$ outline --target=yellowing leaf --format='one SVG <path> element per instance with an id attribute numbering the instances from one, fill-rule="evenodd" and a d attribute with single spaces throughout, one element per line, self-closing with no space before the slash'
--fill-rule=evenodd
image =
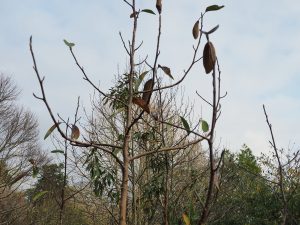
<path id="1" fill-rule="evenodd" d="M 171 73 L 171 71 L 169 67 L 158 65 L 158 67 L 162 69 L 166 75 L 167 75 L 171 78 L 174 79 Z"/>
<path id="2" fill-rule="evenodd" d="M 183 213 L 182 216 L 183 220 L 185 224 L 186 225 L 191 225 L 189 217 L 185 214 L 187 213 Z"/>
<path id="3" fill-rule="evenodd" d="M 56 124 L 55 124 L 51 126 L 46 133 L 44 137 L 44 140 L 55 130 L 56 126 Z M 59 122 L 58 125 L 60 124 Z"/>

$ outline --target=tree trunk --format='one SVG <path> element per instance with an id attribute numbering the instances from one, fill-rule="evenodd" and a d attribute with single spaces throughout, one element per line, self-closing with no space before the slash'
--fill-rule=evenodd
<path id="1" fill-rule="evenodd" d="M 120 210 L 120 214 L 119 225 L 126 225 L 127 209 L 128 188 L 128 177 L 129 170 L 128 165 L 129 167 L 128 153 L 127 148 L 128 150 L 128 145 L 126 146 L 126 142 L 125 141 L 124 151 L 123 149 L 124 161 L 124 166 L 122 169 L 122 178 L 121 191 Z M 127 143 L 128 144 L 128 141 Z"/>

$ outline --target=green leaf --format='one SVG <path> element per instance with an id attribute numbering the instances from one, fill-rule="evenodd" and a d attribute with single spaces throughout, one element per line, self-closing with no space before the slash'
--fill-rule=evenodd
<path id="1" fill-rule="evenodd" d="M 212 11 L 216 11 L 221 9 L 225 6 L 224 5 L 220 6 L 218 5 L 212 5 L 207 7 L 205 12 Z"/>
<path id="2" fill-rule="evenodd" d="M 216 31 L 219 27 L 219 25 L 216 26 L 209 31 L 205 33 L 207 34 L 210 34 Z"/>
<path id="3" fill-rule="evenodd" d="M 180 115 L 181 121 L 188 134 L 192 133 L 191 132 L 190 127 L 188 123 L 185 119 L 186 118 L 184 118 L 181 116 Z"/>
<path id="4" fill-rule="evenodd" d="M 75 44 L 71 42 L 68 42 L 68 41 L 64 39 L 65 40 L 63 40 L 66 45 L 71 48 L 74 46 L 75 46 Z"/>
<path id="5" fill-rule="evenodd" d="M 209 130 L 209 126 L 207 122 L 205 120 L 201 120 L 201 125 L 203 132 L 207 132 Z"/>
<path id="6" fill-rule="evenodd" d="M 52 150 L 51 153 L 59 153 L 64 154 L 64 151 L 62 150 L 60 150 L 56 149 L 58 150 Z"/>
<path id="7" fill-rule="evenodd" d="M 146 71 L 140 74 L 138 79 L 136 80 L 135 85 L 135 91 L 138 91 L 138 89 L 145 76 L 149 71 Z"/>
<path id="8" fill-rule="evenodd" d="M 119 134 L 118 137 L 118 141 L 124 140 L 124 135 L 123 134 Z"/>
<path id="9" fill-rule="evenodd" d="M 47 132 L 44 137 L 44 140 L 55 130 L 56 126 L 56 124 L 55 124 L 51 126 Z M 59 123 L 58 122 L 58 124 L 59 124 Z"/>
<path id="10" fill-rule="evenodd" d="M 143 12 L 151 14 L 156 15 L 151 9 L 144 9 L 140 12 Z"/>
<path id="11" fill-rule="evenodd" d="M 33 197 L 32 201 L 33 199 L 34 203 L 36 201 L 43 196 L 49 192 L 50 191 L 42 191 L 38 193 Z"/>

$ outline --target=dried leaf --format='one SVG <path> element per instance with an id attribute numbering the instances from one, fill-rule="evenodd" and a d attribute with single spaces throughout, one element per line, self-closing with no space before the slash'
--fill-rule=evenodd
<path id="1" fill-rule="evenodd" d="M 186 213 L 183 213 L 182 216 L 183 220 L 185 224 L 186 225 L 190 225 L 190 223 L 191 225 L 190 220 Z"/>
<path id="2" fill-rule="evenodd" d="M 153 88 L 154 83 L 153 80 L 154 79 L 151 79 L 149 80 L 145 83 L 143 91 L 150 91 L 148 92 L 144 92 L 142 98 L 146 103 L 149 103 L 150 102 L 151 92 Z"/>
<path id="3" fill-rule="evenodd" d="M 72 125 L 71 134 L 71 139 L 76 140 L 79 138 L 80 134 L 79 128 L 75 125 Z"/>
<path id="4" fill-rule="evenodd" d="M 169 67 L 158 65 L 158 67 L 162 69 L 166 75 L 167 75 L 171 78 L 174 79 L 171 73 L 171 71 Z"/>
<path id="5" fill-rule="evenodd" d="M 148 102 L 146 102 L 141 98 L 133 97 L 133 98 L 132 102 L 140 107 L 145 111 L 148 113 L 150 113 L 150 109 L 147 103 Z"/>
<path id="6" fill-rule="evenodd" d="M 193 27 L 192 32 L 194 39 L 197 39 L 199 36 L 199 30 L 200 32 L 199 27 L 199 20 L 197 21 L 196 22 Z"/>
<path id="7" fill-rule="evenodd" d="M 156 7 L 159 13 L 160 14 L 161 14 L 162 8 L 162 0 L 157 0 L 156 3 Z"/>
<path id="8" fill-rule="evenodd" d="M 216 56 L 215 49 L 212 43 L 211 42 L 207 42 L 204 48 L 203 55 L 203 63 L 205 70 L 207 74 L 211 72 L 214 68 L 216 60 Z"/>

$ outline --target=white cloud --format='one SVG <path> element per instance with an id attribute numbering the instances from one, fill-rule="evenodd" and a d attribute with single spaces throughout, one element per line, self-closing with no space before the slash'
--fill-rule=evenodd
<path id="1" fill-rule="evenodd" d="M 228 97 L 224 99 L 222 116 L 219 126 L 218 136 L 222 137 L 223 143 L 237 150 L 244 142 L 258 153 L 268 148 L 268 132 L 261 107 L 264 102 L 269 110 L 280 143 L 284 148 L 290 140 L 300 144 L 298 112 L 300 108 L 300 94 L 296 85 L 300 71 L 300 46 L 299 39 L 300 3 L 291 0 L 281 1 L 256 1 L 246 2 L 238 1 L 217 1 L 217 4 L 226 4 L 225 8 L 218 12 L 207 13 L 204 23 L 206 30 L 220 23 L 220 27 L 211 39 L 216 46 L 221 65 L 223 89 L 228 91 Z M 89 95 L 92 89 L 82 79 L 81 75 L 62 40 L 65 38 L 76 43 L 75 51 L 87 72 L 97 84 L 100 79 L 102 87 L 106 90 L 111 86 L 118 67 L 122 73 L 128 60 L 117 32 L 122 31 L 125 42 L 130 36 L 130 10 L 123 1 L 91 1 L 85 2 L 63 1 L 11 1 L 1 3 L 0 26 L 3 31 L 0 40 L 0 70 L 12 75 L 23 90 L 22 103 L 31 108 L 39 117 L 43 133 L 51 123 L 43 104 L 32 98 L 32 92 L 39 93 L 38 84 L 34 76 L 28 45 L 29 36 L 33 34 L 34 46 L 40 71 L 46 78 L 46 88 L 49 99 L 55 110 L 65 116 L 71 116 L 79 94 L 86 106 L 89 102 Z M 179 78 L 190 62 L 193 51 L 192 46 L 195 42 L 192 37 L 191 30 L 196 19 L 209 3 L 189 0 L 176 2 L 164 1 L 162 43 L 160 62 L 171 67 L 175 77 Z M 186 94 L 190 99 L 196 99 L 196 112 L 200 110 L 201 103 L 205 114 L 205 106 L 195 95 L 196 90 L 210 97 L 210 77 L 204 74 L 201 61 L 193 70 L 184 83 Z M 157 30 L 157 17 L 146 14 L 140 16 L 138 41 L 145 40 L 139 53 L 142 58 L 148 53 L 150 62 L 153 57 Z M 145 1 L 137 3 L 143 8 L 155 9 L 154 4 Z"/>

